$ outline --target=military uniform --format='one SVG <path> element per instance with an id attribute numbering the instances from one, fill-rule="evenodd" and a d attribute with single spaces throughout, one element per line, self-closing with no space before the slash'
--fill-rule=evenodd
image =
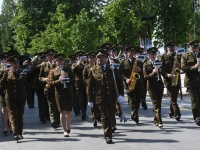
<path id="1" fill-rule="evenodd" d="M 91 107 L 91 113 L 93 121 L 93 124 L 95 128 L 97 126 L 97 122 L 101 122 L 101 119 L 100 112 L 96 104 L 95 103 L 92 109 Z M 83 72 L 83 80 L 84 80 L 86 84 L 86 88 L 87 90 L 88 80 L 88 76 L 91 70 L 89 69 L 95 65 L 95 62 L 93 62 L 92 66 L 90 63 L 85 66 Z M 89 54 L 88 52 L 88 57 L 96 57 L 95 54 L 95 52 L 90 52 Z M 88 93 L 87 94 L 88 96 Z"/>
<path id="2" fill-rule="evenodd" d="M 75 115 L 79 115 L 80 113 L 80 108 L 77 95 L 75 85 L 74 83 L 73 88 L 73 96 L 74 94 L 73 99 L 73 110 L 75 114 Z M 74 54 L 70 55 L 69 54 L 70 62 L 70 67 L 72 67 L 72 66 L 76 61 L 76 55 L 72 55 Z"/>
<path id="3" fill-rule="evenodd" d="M 75 86 L 77 95 L 80 108 L 82 115 L 82 120 L 85 120 L 86 117 L 87 103 L 86 86 L 85 82 L 83 80 L 83 72 L 84 68 L 87 63 L 83 62 L 80 64 L 73 64 L 72 67 L 72 71 L 74 75 L 75 79 Z M 79 51 L 75 54 L 78 56 L 82 56 L 86 54 L 82 51 Z"/>
<path id="4" fill-rule="evenodd" d="M 134 58 L 131 61 L 129 58 L 125 58 L 127 59 L 123 59 L 120 63 L 120 67 L 119 70 L 125 84 L 125 88 L 127 92 L 128 100 L 129 106 L 130 104 L 131 112 L 131 116 L 132 120 L 133 120 L 137 123 L 139 123 L 139 119 L 138 112 L 141 99 L 141 95 L 143 86 L 143 82 L 142 78 L 143 74 L 143 69 L 142 62 Z M 128 89 L 129 85 L 126 82 L 127 79 L 130 79 L 133 69 L 133 66 L 136 70 L 136 68 L 140 68 L 140 72 L 134 72 L 139 74 L 138 75 L 141 77 L 138 79 L 136 79 L 135 89 L 129 92 Z M 135 48 L 132 46 L 128 46 L 126 49 L 126 51 L 135 51 Z M 136 60 L 136 65 L 135 63 Z"/>
<path id="5" fill-rule="evenodd" d="M 26 80 L 26 75 L 21 75 L 19 74 L 23 71 L 19 68 L 14 71 L 13 70 L 9 70 L 7 76 L 5 73 L 3 76 L 0 81 L 0 85 L 4 87 L 6 87 L 5 99 L 7 107 L 8 107 L 10 120 L 12 129 L 14 136 L 15 139 L 18 140 L 18 134 L 21 138 L 23 127 L 23 116 L 26 99 L 26 94 L 24 86 L 24 84 Z M 19 63 L 19 61 L 18 56 L 13 56 L 8 58 L 8 62 L 13 63 Z"/>
<path id="6" fill-rule="evenodd" d="M 170 111 L 169 115 L 172 117 L 174 117 L 178 120 L 180 119 L 181 115 L 181 113 L 179 107 L 177 103 L 177 99 L 179 91 L 180 85 L 180 74 L 178 77 L 178 84 L 176 86 L 172 86 L 172 79 L 168 78 L 169 77 L 164 77 L 164 83 L 166 86 L 168 94 L 170 98 Z M 176 59 L 178 64 L 179 63 L 181 58 L 177 55 L 176 56 L 174 52 L 173 55 L 171 55 L 168 53 L 161 55 L 162 67 L 162 69 L 164 69 L 166 73 L 171 74 L 172 74 L 173 69 L 175 69 L 174 66 L 174 60 Z M 175 42 L 171 41 L 164 46 L 169 46 L 173 45 L 174 47 L 174 43 Z"/>
<path id="7" fill-rule="evenodd" d="M 59 114 L 59 113 L 56 106 L 55 96 L 55 92 L 54 87 L 50 86 L 48 89 L 45 85 L 44 92 L 45 96 L 46 96 L 49 108 L 49 113 L 50 117 L 51 125 L 53 128 L 57 128 L 59 123 L 60 123 Z M 44 62 L 41 66 L 39 76 L 39 80 L 47 84 L 50 84 L 45 82 L 45 78 L 51 79 L 50 78 L 50 73 L 49 73 L 55 66 L 55 65 L 49 62 Z M 50 49 L 45 52 L 46 55 L 50 55 L 52 54 L 54 55 L 56 53 L 55 50 L 51 49 Z"/>
<path id="8" fill-rule="evenodd" d="M 39 75 L 42 63 L 40 61 L 39 63 L 38 57 L 40 56 L 35 56 L 34 58 L 33 56 L 32 62 L 31 75 L 33 79 L 32 87 L 34 90 L 37 96 L 38 100 L 38 105 L 40 121 L 44 123 L 46 122 L 46 116 L 49 116 L 49 113 L 47 113 L 48 107 L 48 105 L 46 105 L 47 101 L 44 94 L 44 90 L 45 84 L 44 82 L 40 82 L 39 79 Z"/>
<path id="9" fill-rule="evenodd" d="M 181 69 L 186 73 L 185 76 L 184 81 L 184 85 L 187 89 L 189 93 L 191 101 L 191 104 L 193 116 L 194 120 L 199 127 L 200 123 L 200 73 L 198 72 L 198 68 L 196 68 L 194 67 L 197 62 L 197 59 L 194 53 L 190 52 L 186 52 L 188 53 L 183 54 L 181 58 Z M 200 42 L 198 41 L 200 40 L 195 40 L 191 42 L 188 44 L 191 46 L 198 46 Z M 199 56 L 199 51 L 198 54 Z"/>
<path id="10" fill-rule="evenodd" d="M 154 120 L 155 125 L 159 125 L 159 127 L 162 127 L 161 107 L 163 92 L 164 88 L 164 84 L 163 83 L 161 77 L 161 73 L 164 78 L 166 75 L 166 74 L 163 69 L 159 74 L 157 72 L 156 74 L 152 73 L 153 69 L 154 69 L 153 62 L 149 60 L 149 61 L 146 62 L 143 67 L 144 78 L 147 80 L 147 88 L 150 98 L 151 98 L 154 112 L 155 115 Z M 148 55 L 149 54 L 155 54 L 158 50 L 157 48 L 153 47 L 152 47 L 147 50 Z M 160 78 L 161 80 L 158 81 L 158 78 Z"/>
<path id="11" fill-rule="evenodd" d="M 117 98 L 116 88 L 114 82 L 113 73 L 109 65 L 106 64 L 102 67 L 106 67 L 102 70 L 101 66 L 97 65 L 91 68 L 91 69 L 88 80 L 88 86 L 87 90 L 88 96 L 88 102 L 92 102 L 96 104 L 98 107 L 101 113 L 101 119 L 102 125 L 104 132 L 104 137 L 106 141 L 108 144 L 112 143 L 112 123 L 115 111 L 115 106 Z M 119 95 L 124 95 L 123 83 L 120 75 L 117 69 L 114 70 Z M 100 50 L 98 51 L 97 52 L 97 56 L 102 55 L 107 56 L 107 55 L 104 50 Z"/>

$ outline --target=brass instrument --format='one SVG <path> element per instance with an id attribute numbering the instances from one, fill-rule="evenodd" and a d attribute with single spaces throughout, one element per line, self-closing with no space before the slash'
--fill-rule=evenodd
<path id="1" fill-rule="evenodd" d="M 159 69 L 162 65 L 162 61 L 156 60 L 155 59 L 153 67 L 154 66 L 157 70 L 157 81 L 160 81 L 161 80 L 160 76 Z"/>
<path id="2" fill-rule="evenodd" d="M 53 68 L 53 66 L 50 66 L 50 69 L 47 77 L 48 79 L 48 80 L 45 86 L 46 88 L 50 88 L 50 78 L 51 68 Z M 54 60 L 53 59 L 51 65 L 55 64 L 54 63 Z"/>
<path id="3" fill-rule="evenodd" d="M 119 107 L 120 113 L 121 113 L 119 117 L 120 117 L 120 122 L 122 122 L 123 121 L 125 125 L 125 122 L 127 122 L 127 119 L 123 113 L 122 110 L 121 104 L 118 102 L 115 104 Z M 117 85 L 114 71 L 115 66 L 113 66 L 113 63 L 110 67 L 112 71 L 113 75 L 114 82 L 116 91 L 117 98 L 119 95 L 118 89 Z"/>
<path id="4" fill-rule="evenodd" d="M 180 69 L 176 67 L 176 65 L 178 61 L 178 52 L 177 52 L 174 58 L 174 62 L 172 70 L 173 78 L 172 79 L 171 86 L 177 86 L 180 72 Z"/>
<path id="5" fill-rule="evenodd" d="M 135 70 L 137 66 L 137 60 L 136 58 L 133 64 L 132 71 L 130 78 L 131 81 L 126 90 L 127 92 L 128 93 L 129 93 L 135 89 L 135 86 L 138 79 L 140 79 L 140 77 L 139 73 L 135 72 Z"/>

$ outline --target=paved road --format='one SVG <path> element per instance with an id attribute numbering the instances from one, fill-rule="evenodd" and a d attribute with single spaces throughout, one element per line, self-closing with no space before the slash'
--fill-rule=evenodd
<path id="1" fill-rule="evenodd" d="M 167 97 L 163 97 L 162 110 L 163 122 L 164 128 L 160 129 L 153 124 L 153 116 L 152 105 L 148 96 L 147 98 L 148 110 L 144 110 L 141 108 L 139 112 L 140 122 L 137 126 L 133 121 L 129 121 L 125 124 L 119 122 L 119 118 L 117 118 L 117 126 L 118 130 L 114 134 L 113 138 L 114 144 L 108 145 L 103 138 L 103 132 L 100 124 L 97 128 L 93 128 L 91 118 L 88 118 L 85 122 L 80 119 L 81 116 L 77 116 L 73 115 L 73 119 L 71 123 L 71 133 L 69 138 L 63 138 L 63 132 L 61 127 L 56 130 L 50 127 L 50 121 L 44 124 L 40 123 L 38 115 L 38 108 L 30 109 L 26 106 L 24 116 L 24 134 L 23 132 L 24 139 L 17 143 L 13 140 L 13 135 L 10 134 L 4 137 L 5 136 L 0 135 L 0 150 L 6 149 L 13 150 L 24 149 L 29 150 L 57 150 L 72 149 L 77 150 L 81 149 L 86 150 L 101 150 L 103 149 L 116 150 L 120 149 L 129 150 L 137 149 L 142 150 L 151 149 L 158 150 L 175 150 L 179 149 L 184 150 L 192 150 L 199 149 L 200 145 L 200 127 L 196 126 L 193 121 L 190 106 L 190 100 L 186 94 L 181 102 L 180 98 L 178 102 L 181 108 L 182 116 L 181 121 L 178 122 L 173 119 L 169 118 L 167 114 L 169 109 L 169 101 Z M 130 110 L 127 104 L 127 101 L 123 101 L 122 105 L 125 115 L 130 120 Z M 4 130 L 1 123 L 0 125 L 0 131 Z M 90 112 L 88 110 L 87 114 L 90 116 Z"/>

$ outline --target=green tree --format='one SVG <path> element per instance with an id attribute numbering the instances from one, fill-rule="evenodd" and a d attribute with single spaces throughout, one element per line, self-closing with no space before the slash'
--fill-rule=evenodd
<path id="1" fill-rule="evenodd" d="M 15 4 L 14 0 L 4 0 L 2 4 L 2 11 L 0 20 L 1 28 L 1 43 L 3 51 L 5 51 L 9 50 L 9 45 L 14 44 L 15 42 L 12 37 L 13 37 L 14 33 L 13 35 L 13 30 L 14 30 L 12 26 L 10 26 L 10 22 L 13 18 L 15 15 Z"/>
<path id="2" fill-rule="evenodd" d="M 136 12 L 140 10 L 136 2 L 138 1 L 128 0 L 116 0 L 118 1 L 110 2 L 105 8 L 102 17 L 103 17 L 103 21 L 99 28 L 102 32 L 103 36 L 102 38 L 102 42 L 109 41 L 116 45 L 133 44 L 137 45 L 138 44 L 139 36 L 138 34 L 140 30 L 142 24 L 139 17 L 137 15 L 136 17 Z"/>

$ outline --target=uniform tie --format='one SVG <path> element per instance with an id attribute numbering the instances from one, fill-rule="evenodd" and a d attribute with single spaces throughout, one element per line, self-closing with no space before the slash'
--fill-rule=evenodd
<path id="1" fill-rule="evenodd" d="M 105 71 L 105 70 L 104 66 L 101 66 L 102 70 Z"/>

